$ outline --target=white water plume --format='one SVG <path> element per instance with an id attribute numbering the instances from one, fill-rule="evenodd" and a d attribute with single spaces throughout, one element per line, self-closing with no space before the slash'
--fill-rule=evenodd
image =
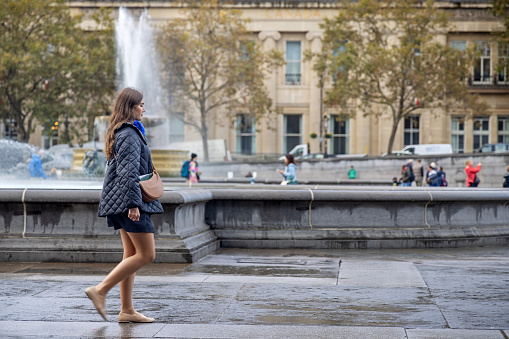
<path id="1" fill-rule="evenodd" d="M 161 84 L 159 58 L 157 54 L 153 28 L 150 25 L 150 17 L 146 9 L 141 14 L 137 22 L 128 9 L 120 7 L 118 17 L 116 24 L 117 75 L 119 80 L 118 85 L 119 90 L 126 87 L 134 87 L 143 91 L 144 95 L 145 107 L 147 116 L 161 115 L 165 116 L 164 93 Z"/>

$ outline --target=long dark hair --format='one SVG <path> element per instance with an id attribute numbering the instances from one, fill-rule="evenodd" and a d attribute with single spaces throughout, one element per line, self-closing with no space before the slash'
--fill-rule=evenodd
<path id="1" fill-rule="evenodd" d="M 194 159 L 198 156 L 196 155 L 198 154 L 192 153 L 190 157 L 190 161 L 195 161 L 196 166 L 198 166 L 198 162 L 192 159 Z"/>
<path id="2" fill-rule="evenodd" d="M 295 165 L 296 165 L 294 157 L 292 154 L 288 154 L 284 157 L 286 157 L 288 161 L 288 165 L 292 163 Z"/>
<path id="3" fill-rule="evenodd" d="M 137 89 L 128 87 L 120 91 L 116 99 L 113 113 L 106 133 L 104 151 L 108 160 L 113 155 L 113 145 L 115 137 L 114 134 L 115 129 L 123 123 L 134 121 L 133 107 L 141 103 L 143 99 L 143 93 Z"/>

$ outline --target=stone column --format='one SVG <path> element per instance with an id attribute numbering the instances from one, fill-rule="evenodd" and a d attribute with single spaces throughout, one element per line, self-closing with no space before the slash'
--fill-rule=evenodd
<path id="1" fill-rule="evenodd" d="M 256 143 L 256 152 L 267 153 L 277 153 L 281 151 L 281 141 L 278 137 L 281 133 L 281 127 L 278 126 L 279 120 L 278 118 L 270 119 L 264 118 L 260 120 L 258 129 L 263 132 L 257 134 Z M 263 31 L 258 34 L 258 38 L 263 42 L 263 51 L 266 52 L 276 48 L 277 41 L 281 39 L 281 34 L 277 31 Z M 270 74 L 269 73 L 265 81 L 269 96 L 272 100 L 274 110 L 277 106 L 277 87 L 278 69 L 274 68 Z M 269 127 L 267 129 L 267 124 L 271 125 Z"/>
<path id="2" fill-rule="evenodd" d="M 307 126 L 304 126 L 304 135 L 303 142 L 310 140 L 311 153 L 317 153 L 325 151 L 325 136 L 322 135 L 324 144 L 322 146 L 322 150 L 320 150 L 320 132 L 323 127 L 321 124 L 322 120 L 320 115 L 325 113 L 325 109 L 321 110 L 321 103 L 320 88 L 318 87 L 319 77 L 313 69 L 313 62 L 308 66 L 309 74 L 307 78 L 310 79 L 309 86 L 309 117 Z M 323 34 L 321 31 L 309 31 L 305 36 L 310 43 L 312 53 L 321 53 Z M 313 132 L 319 136 L 315 139 L 311 139 L 309 135 Z M 324 94 L 326 90 L 322 89 Z"/>

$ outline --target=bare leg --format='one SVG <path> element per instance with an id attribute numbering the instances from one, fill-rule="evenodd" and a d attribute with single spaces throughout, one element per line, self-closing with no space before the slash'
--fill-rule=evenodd
<path id="1" fill-rule="evenodd" d="M 123 280 L 119 282 L 121 302 L 121 312 L 128 313 L 133 313 L 135 312 L 133 307 L 132 298 L 133 289 L 135 274 L 132 274 Z M 121 228 L 120 232 L 124 249 L 123 260 L 136 254 L 136 250 L 127 232 L 122 229 Z"/>
<path id="2" fill-rule="evenodd" d="M 154 233 L 132 233 L 121 230 L 124 247 L 124 252 L 126 249 L 126 245 L 124 239 L 127 237 L 131 242 L 135 249 L 135 253 L 121 261 L 107 276 L 101 283 L 95 286 L 97 294 L 99 295 L 101 299 L 105 299 L 106 294 L 111 288 L 125 279 L 131 276 L 133 281 L 135 272 L 145 265 L 152 262 L 155 258 L 155 252 Z M 128 279 L 125 288 L 131 290 L 121 299 L 123 304 L 125 301 L 125 297 L 126 295 L 132 306 L 132 282 Z M 130 251 L 130 245 L 128 245 L 127 250 Z M 102 304 L 104 305 L 104 300 L 102 300 Z"/>

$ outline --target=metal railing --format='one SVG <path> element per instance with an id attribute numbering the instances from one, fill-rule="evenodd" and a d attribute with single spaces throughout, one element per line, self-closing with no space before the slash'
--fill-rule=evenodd
<path id="1" fill-rule="evenodd" d="M 301 74 L 285 74 L 285 84 L 288 85 L 300 85 L 301 83 Z"/>
<path id="2" fill-rule="evenodd" d="M 482 75 L 478 76 L 472 76 L 468 78 L 468 85 L 472 87 L 509 87 L 509 78 L 503 78 L 505 77 L 499 75 L 493 76 L 485 76 Z"/>
<path id="3" fill-rule="evenodd" d="M 245 154 L 234 152 L 229 153 L 231 154 L 232 161 L 245 162 L 271 161 L 278 161 L 280 157 L 284 156 L 284 154 L 282 153 L 263 153 Z"/>

